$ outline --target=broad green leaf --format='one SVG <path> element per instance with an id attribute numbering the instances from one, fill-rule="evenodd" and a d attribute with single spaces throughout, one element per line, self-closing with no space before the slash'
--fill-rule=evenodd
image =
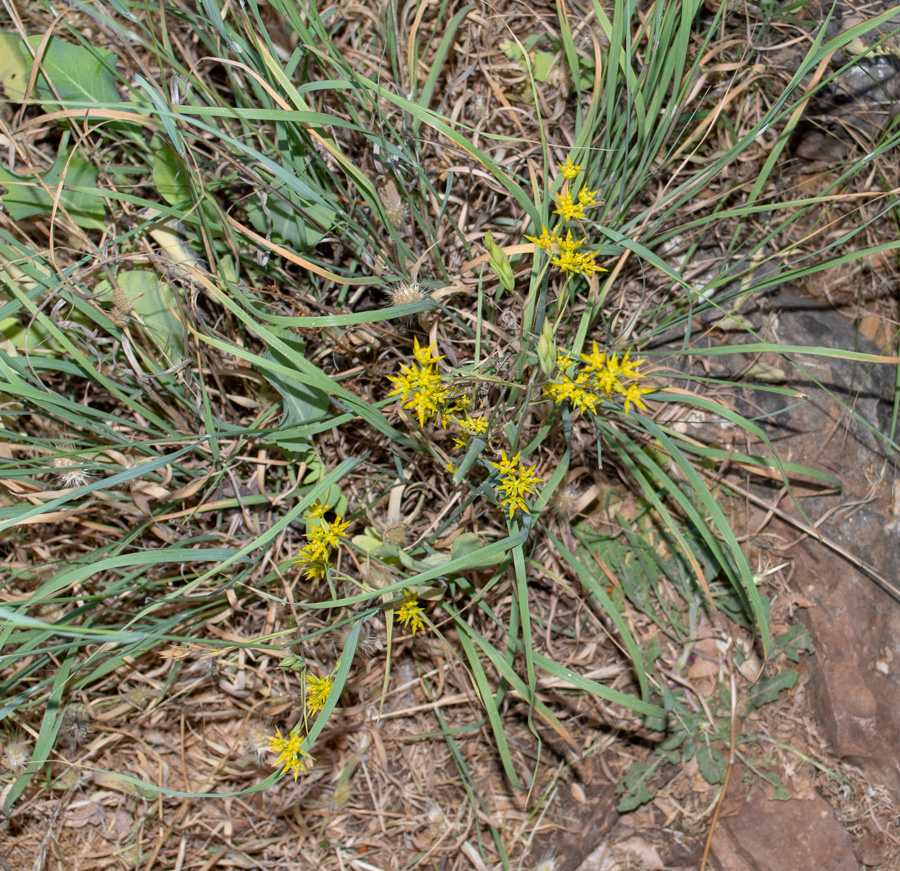
<path id="1" fill-rule="evenodd" d="M 112 51 L 72 44 L 57 37 L 51 37 L 42 56 L 42 72 L 36 80 L 36 92 L 43 103 L 52 103 L 54 108 L 58 107 L 58 100 L 64 105 L 74 101 L 107 104 L 115 104 L 123 102 L 116 86 L 116 57 Z M 31 48 L 36 51 L 43 37 L 39 34 L 27 38 Z M 19 48 L 27 63 L 31 63 L 31 55 L 23 44 Z"/>
<path id="2" fill-rule="evenodd" d="M 35 321 L 26 326 L 19 317 L 13 316 L 0 320 L 0 336 L 4 345 L 4 350 L 12 356 L 16 356 L 17 350 L 26 350 L 31 354 L 42 352 L 62 350 L 53 341 L 51 336 L 41 324 Z"/>
<path id="3" fill-rule="evenodd" d="M 149 270 L 133 270 L 118 274 L 117 282 L 131 307 L 162 353 L 162 359 L 158 361 L 161 368 L 169 368 L 183 361 L 185 328 L 179 316 L 178 293 L 169 283 L 161 279 L 156 272 Z M 113 289 L 108 281 L 102 281 L 95 291 L 100 298 L 113 299 Z"/>
<path id="4" fill-rule="evenodd" d="M 315 387 L 287 377 L 271 369 L 265 369 L 262 373 L 267 382 L 278 391 L 283 400 L 284 414 L 281 425 L 286 428 L 306 424 L 323 419 L 327 415 L 330 402 L 329 396 L 323 391 Z M 270 347 L 263 355 L 263 359 L 293 369 L 297 367 L 292 360 L 280 351 Z M 289 347 L 291 352 L 302 357 L 304 352 L 297 345 L 296 337 L 287 331 L 276 328 L 271 330 Z"/>
<path id="5" fill-rule="evenodd" d="M 382 541 L 373 534 L 366 533 L 353 536 L 351 540 L 354 546 L 358 547 L 363 553 L 375 555 L 380 557 L 383 546 Z"/>
<path id="6" fill-rule="evenodd" d="M 164 200 L 171 205 L 177 205 L 191 200 L 191 190 L 183 163 L 171 148 L 165 147 L 155 153 L 152 171 L 153 182 Z"/>
<path id="7" fill-rule="evenodd" d="M 7 189 L 6 194 L 0 194 L 0 201 L 14 221 L 51 213 L 55 196 L 61 179 L 64 185 L 59 198 L 59 208 L 68 213 L 77 225 L 86 229 L 105 229 L 105 207 L 101 196 L 72 188 L 96 188 L 97 169 L 74 155 L 70 161 L 67 153 L 60 152 L 51 167 L 39 177 L 18 175 L 0 162 L 0 185 Z"/>
<path id="8" fill-rule="evenodd" d="M 700 773 L 709 784 L 717 784 L 723 782 L 727 769 L 727 764 L 721 753 L 703 742 L 697 749 L 697 762 Z"/>
<path id="9" fill-rule="evenodd" d="M 20 101 L 24 96 L 24 92 L 27 82 L 30 64 L 26 60 L 19 47 L 23 40 L 18 35 L 4 31 L 0 31 L 0 96 L 12 101 Z"/>
<path id="10" fill-rule="evenodd" d="M 265 209 L 258 198 L 251 198 L 246 204 L 247 214 L 256 232 L 264 234 L 271 232 L 276 241 L 295 249 L 304 250 L 314 247 L 332 227 L 337 215 L 334 210 L 315 203 L 302 203 L 299 197 L 285 185 L 281 185 L 267 198 Z"/>
<path id="11" fill-rule="evenodd" d="M 480 538 L 474 533 L 462 533 L 453 542 L 450 549 L 450 559 L 457 559 L 477 552 L 483 549 L 484 545 Z M 486 567 L 497 564 L 504 558 L 504 554 L 494 554 L 489 558 L 471 565 L 472 570 Z"/>
<path id="12" fill-rule="evenodd" d="M 648 787 L 648 781 L 655 771 L 656 766 L 637 761 L 632 763 L 627 773 L 617 786 L 616 790 L 621 796 L 617 804 L 617 809 L 621 814 L 635 809 L 651 800 L 656 792 L 651 793 Z"/>
<path id="13" fill-rule="evenodd" d="M 754 686 L 748 700 L 751 707 L 758 708 L 765 704 L 776 702 L 779 692 L 793 688 L 797 681 L 798 675 L 796 671 L 788 669 L 760 681 Z"/>
<path id="14" fill-rule="evenodd" d="M 814 653 L 815 649 L 811 638 L 802 623 L 796 623 L 785 632 L 775 637 L 774 644 L 776 653 L 781 652 L 791 661 L 795 663 L 799 662 L 801 652 Z"/>

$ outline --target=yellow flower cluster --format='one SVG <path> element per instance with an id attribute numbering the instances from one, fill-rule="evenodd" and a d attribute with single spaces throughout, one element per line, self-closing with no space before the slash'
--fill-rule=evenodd
<path id="1" fill-rule="evenodd" d="M 413 635 L 419 630 L 425 631 L 426 627 L 425 623 L 422 617 L 423 609 L 419 606 L 417 597 L 408 591 L 404 591 L 405 600 L 402 606 L 398 610 L 396 614 L 397 621 L 406 627 L 411 629 Z"/>
<path id="2" fill-rule="evenodd" d="M 308 522 L 307 543 L 298 554 L 295 563 L 304 566 L 308 581 L 326 577 L 326 567 L 330 565 L 332 550 L 340 546 L 341 539 L 346 537 L 345 531 L 351 521 L 343 521 L 339 514 L 333 522 L 326 521 L 323 516 L 330 506 L 317 503 L 306 513 L 305 518 Z"/>
<path id="3" fill-rule="evenodd" d="M 565 239 L 549 232 L 545 225 L 540 237 L 525 236 L 543 250 L 553 247 L 562 252 L 551 258 L 551 263 L 559 268 L 564 272 L 570 272 L 576 274 L 583 274 L 588 277 L 592 276 L 595 272 L 602 272 L 607 271 L 594 262 L 595 253 L 591 251 L 576 253 L 578 248 L 585 243 L 586 239 L 574 240 L 570 229 Z"/>
<path id="4" fill-rule="evenodd" d="M 299 773 L 305 773 L 308 765 L 315 761 L 302 746 L 303 738 L 295 731 L 290 733 L 289 738 L 284 738 L 280 731 L 276 731 L 276 736 L 269 738 L 269 748 L 272 752 L 280 754 L 275 764 L 276 766 L 283 765 L 285 771 L 292 771 L 295 781 Z"/>
<path id="5" fill-rule="evenodd" d="M 399 397 L 403 407 L 415 410 L 420 427 L 433 418 L 441 425 L 447 425 L 448 421 L 456 425 L 460 431 L 454 438 L 454 449 L 465 448 L 472 437 L 486 435 L 488 428 L 488 421 L 485 415 L 473 416 L 469 410 L 472 400 L 462 389 L 450 383 L 450 377 L 439 374 L 437 366 L 442 357 L 436 355 L 436 343 L 423 348 L 416 337 L 414 343 L 414 363 L 410 365 L 400 364 L 401 375 L 387 377 L 395 385 L 388 395 Z M 451 461 L 447 467 L 451 474 L 455 473 L 455 466 Z"/>
<path id="6" fill-rule="evenodd" d="M 585 236 L 579 240 L 573 239 L 571 230 L 567 231 L 565 239 L 550 230 L 543 224 L 540 236 L 525 236 L 541 250 L 551 249 L 555 254 L 550 261 L 564 273 L 581 274 L 589 278 L 597 272 L 607 271 L 595 263 L 595 252 L 590 251 L 576 252 L 587 240 Z M 557 164 L 566 182 L 561 193 L 556 195 L 557 207 L 552 214 L 559 214 L 564 222 L 582 220 L 586 217 L 585 208 L 598 205 L 597 198 L 599 191 L 592 191 L 583 187 L 574 199 L 568 183 L 576 178 L 582 166 L 572 164 L 571 158 L 567 157 L 565 164 Z"/>
<path id="7" fill-rule="evenodd" d="M 535 484 L 541 483 L 543 479 L 535 474 L 536 465 L 527 468 L 520 460 L 520 453 L 515 454 L 512 458 L 508 458 L 503 450 L 500 463 L 490 463 L 493 467 L 499 470 L 501 480 L 496 489 L 503 498 L 501 504 L 509 509 L 510 519 L 519 510 L 530 513 L 523 497 L 527 494 L 535 494 Z"/>
<path id="8" fill-rule="evenodd" d="M 280 731 L 268 739 L 270 752 L 279 753 L 275 766 L 283 766 L 283 772 L 292 771 L 295 781 L 300 773 L 305 773 L 314 760 L 303 747 L 303 738 L 297 725 L 287 738 L 283 737 Z M 311 715 L 322 710 L 332 690 L 334 673 L 323 677 L 312 675 L 307 672 L 306 676 L 307 712 Z"/>
<path id="9" fill-rule="evenodd" d="M 583 274 L 589 277 L 598 271 L 605 271 L 594 262 L 595 252 L 588 252 L 576 253 L 577 249 L 587 240 L 583 238 L 577 241 L 573 240 L 571 231 L 568 231 L 566 240 L 559 239 L 559 245 L 562 250 L 562 254 L 551 259 L 551 263 L 557 266 L 564 272 L 570 272 L 578 274 Z"/>
<path id="10" fill-rule="evenodd" d="M 414 357 L 416 362 L 408 366 L 401 363 L 401 375 L 387 377 L 395 385 L 388 395 L 400 397 L 403 408 L 414 409 L 420 426 L 424 426 L 425 422 L 433 418 L 440 419 L 442 413 L 447 410 L 451 392 L 438 371 L 437 364 L 442 357 L 436 355 L 436 342 L 424 348 L 420 346 L 417 337 L 414 341 Z"/>
<path id="11" fill-rule="evenodd" d="M 320 677 L 307 673 L 306 678 L 307 710 L 310 715 L 322 710 L 333 686 L 333 680 L 332 676 Z"/>
<path id="12" fill-rule="evenodd" d="M 565 164 L 557 164 L 565 180 L 571 180 L 577 177 L 578 172 L 580 171 L 581 165 L 576 165 L 572 164 L 571 157 L 567 156 Z"/>
<path id="13" fill-rule="evenodd" d="M 628 351 L 620 361 L 617 356 L 601 352 L 594 341 L 592 353 L 580 355 L 584 365 L 575 372 L 574 377 L 567 375 L 564 370 L 573 364 L 568 354 L 558 357 L 559 377 L 544 388 L 546 395 L 557 403 L 567 401 L 576 411 L 596 413 L 597 405 L 602 399 L 611 400 L 616 396 L 624 397 L 624 410 L 627 415 L 632 404 L 641 409 L 647 410 L 641 396 L 654 392 L 652 388 L 639 388 L 636 381 L 646 375 L 637 370 L 644 360 L 632 361 Z"/>
<path id="14" fill-rule="evenodd" d="M 585 208 L 597 205 L 596 197 L 599 192 L 583 189 L 578 193 L 577 201 L 573 201 L 572 195 L 568 190 L 556 195 L 557 207 L 552 214 L 561 214 L 563 221 L 582 220 L 586 217 Z"/>
<path id="15" fill-rule="evenodd" d="M 476 436 L 485 435 L 487 428 L 487 420 L 484 415 L 476 418 L 466 412 L 464 418 L 454 419 L 462 432 L 454 438 L 454 448 L 459 449 L 464 448 L 471 437 Z"/>

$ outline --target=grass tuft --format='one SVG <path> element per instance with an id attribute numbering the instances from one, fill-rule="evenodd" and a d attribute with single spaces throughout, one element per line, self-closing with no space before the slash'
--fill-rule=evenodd
<path id="1" fill-rule="evenodd" d="M 78 5 L 58 19 L 36 5 L 3 22 L 2 127 L 10 158 L 0 177 L 0 530 L 7 553 L 0 582 L 0 716 L 13 740 L 4 744 L 3 802 L 7 813 L 52 782 L 73 790 L 92 771 L 160 826 L 168 799 L 236 798 L 269 788 L 293 807 L 316 801 L 322 815 L 316 850 L 341 849 L 336 868 L 393 854 L 389 829 L 401 825 L 419 865 L 461 851 L 477 868 L 522 865 L 532 841 L 500 824 L 500 805 L 532 820 L 560 764 L 594 741 L 590 728 L 699 752 L 713 784 L 723 758 L 706 738 L 726 740 L 724 682 L 708 686 L 709 716 L 692 707 L 690 660 L 740 629 L 746 657 L 774 658 L 769 596 L 733 497 L 752 479 L 777 481 L 791 499 L 796 481 L 840 482 L 815 468 L 782 464 L 761 419 L 736 407 L 734 387 L 804 398 L 782 384 L 781 363 L 806 355 L 851 358 L 864 367 L 897 363 L 896 331 L 887 330 L 879 355 L 781 345 L 764 317 L 772 288 L 864 273 L 882 302 L 881 271 L 896 277 L 895 125 L 874 126 L 840 164 L 809 172 L 791 154 L 805 112 L 865 54 L 890 12 L 842 31 L 818 25 L 803 9 L 627 0 L 511 8 L 453 4 L 322 7 L 311 1 L 140 5 L 112 0 Z M 641 760 L 620 783 L 622 800 L 640 806 L 659 762 Z M 335 815 L 350 814 L 373 839 L 370 853 L 324 833 Z M 123 847 L 122 860 L 160 862 L 161 841 Z M 753 358 L 737 375 L 716 375 L 711 363 Z M 794 45 L 791 69 L 756 61 Z M 769 674 L 768 701 L 791 682 Z"/>

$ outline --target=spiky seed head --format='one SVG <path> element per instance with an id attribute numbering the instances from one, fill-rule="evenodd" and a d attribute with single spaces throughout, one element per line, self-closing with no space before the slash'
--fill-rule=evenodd
<path id="1" fill-rule="evenodd" d="M 421 286 L 417 281 L 401 281 L 399 284 L 387 291 L 390 299 L 390 305 L 394 307 L 422 301 L 426 298 Z"/>
<path id="2" fill-rule="evenodd" d="M 381 566 L 373 563 L 368 569 L 366 575 L 369 582 L 374 588 L 378 589 L 386 587 L 393 583 L 394 579 L 390 572 Z"/>
<path id="3" fill-rule="evenodd" d="M 400 229 L 406 226 L 409 215 L 409 209 L 405 202 L 399 199 L 385 203 L 385 214 L 389 221 L 395 228 Z"/>
<path id="4" fill-rule="evenodd" d="M 427 805 L 426 812 L 426 817 L 430 825 L 433 836 L 437 837 L 446 829 L 447 823 L 447 817 L 443 810 L 436 802 L 432 801 Z"/>
<path id="5" fill-rule="evenodd" d="M 55 624 L 61 622 L 66 613 L 64 608 L 59 603 L 49 603 L 38 608 L 38 616 L 44 623 Z"/>
<path id="6" fill-rule="evenodd" d="M 406 226 L 409 214 L 409 209 L 407 205 L 400 195 L 399 191 L 393 181 L 389 181 L 379 192 L 384 210 L 385 215 L 393 227 L 400 230 Z"/>
<path id="7" fill-rule="evenodd" d="M 90 476 L 84 469 L 78 468 L 80 464 L 78 457 L 58 456 L 51 460 L 57 485 L 64 490 L 84 486 L 90 482 Z"/>
<path id="8" fill-rule="evenodd" d="M 333 795 L 333 803 L 336 808 L 341 808 L 348 802 L 352 795 L 353 789 L 351 779 L 344 781 L 339 781 L 335 787 Z"/>
<path id="9" fill-rule="evenodd" d="M 467 110 L 470 117 L 477 121 L 483 120 L 487 113 L 488 107 L 488 100 L 486 96 L 482 94 L 475 94 L 472 99 L 468 102 Z"/>
<path id="10" fill-rule="evenodd" d="M 557 864 L 557 857 L 550 852 L 546 852 L 534 867 L 534 871 L 555 871 Z"/>
<path id="11" fill-rule="evenodd" d="M 30 761 L 31 757 L 31 748 L 28 742 L 23 740 L 15 740 L 5 744 L 3 760 L 5 767 L 14 773 L 18 773 L 26 767 Z"/>
<path id="12" fill-rule="evenodd" d="M 401 548 L 408 544 L 409 539 L 408 528 L 402 522 L 388 526 L 383 532 L 382 539 L 385 544 L 392 545 Z"/>
<path id="13" fill-rule="evenodd" d="M 91 733 L 91 718 L 87 709 L 83 704 L 76 703 L 69 706 L 66 710 L 60 730 L 60 736 L 63 743 L 74 748 L 82 747 Z"/>
<path id="14" fill-rule="evenodd" d="M 574 484 L 570 484 L 554 493 L 551 504 L 554 510 L 562 520 L 570 520 L 577 512 L 582 493 Z"/>
<path id="15" fill-rule="evenodd" d="M 357 642 L 357 649 L 362 651 L 366 656 L 370 656 L 378 650 L 380 646 L 378 638 L 374 632 L 365 630 L 360 633 Z M 333 629 L 335 646 L 339 652 L 345 648 L 350 635 L 354 627 L 353 623 L 346 623 Z"/>
<path id="16" fill-rule="evenodd" d="M 220 666 L 218 658 L 210 657 L 205 657 L 198 660 L 197 666 L 201 675 L 210 681 L 217 681 L 220 675 Z"/>
<path id="17" fill-rule="evenodd" d="M 358 643 L 358 647 L 366 656 L 370 657 L 381 648 L 381 643 L 376 633 L 369 631 L 365 631 L 359 636 Z"/>
<path id="18" fill-rule="evenodd" d="M 147 703 L 150 698 L 150 694 L 144 687 L 136 687 L 129 690 L 126 694 L 127 701 L 138 708 L 143 708 Z"/>
<path id="19" fill-rule="evenodd" d="M 250 760 L 258 766 L 263 767 L 267 765 L 269 749 L 269 742 L 273 731 L 262 720 L 251 720 L 247 725 L 244 736 L 245 751 Z"/>
<path id="20" fill-rule="evenodd" d="M 79 770 L 73 766 L 68 766 L 53 784 L 56 788 L 66 791 L 73 791 L 81 786 L 82 780 Z"/>

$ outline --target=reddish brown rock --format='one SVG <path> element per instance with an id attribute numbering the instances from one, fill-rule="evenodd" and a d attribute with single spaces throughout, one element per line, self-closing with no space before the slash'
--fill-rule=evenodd
<path id="1" fill-rule="evenodd" d="M 768 799 L 760 789 L 754 787 L 748 801 L 738 814 L 720 821 L 713 838 L 712 852 L 713 866 L 719 871 L 798 871 L 808 869 L 818 871 L 859 871 L 859 864 L 854 856 L 851 838 L 834 816 L 831 806 L 819 796 L 807 801 L 801 800 L 776 801 Z"/>
<path id="2" fill-rule="evenodd" d="M 754 393 L 741 402 L 741 410 L 749 416 L 789 409 L 766 419 L 765 426 L 782 460 L 829 471 L 844 483 L 839 495 L 797 486 L 796 492 L 804 512 L 831 547 L 810 537 L 786 554 L 794 566 L 792 583 L 810 606 L 806 619 L 817 651 L 812 660 L 811 698 L 832 753 L 862 767 L 870 777 L 900 792 L 900 605 L 900 525 L 894 491 L 900 495 L 896 452 L 889 451 L 876 433 L 889 433 L 894 373 L 888 366 L 830 357 L 792 356 L 798 367 L 781 362 L 789 377 L 786 385 L 809 397 L 800 404 L 776 394 Z M 878 354 L 878 348 L 859 336 L 849 322 L 828 307 L 795 295 L 784 294 L 774 299 L 772 325 L 784 345 L 815 346 Z M 785 541 L 797 540 L 797 527 L 776 524 L 771 528 Z M 804 523 L 797 507 L 787 498 L 779 502 L 780 509 Z M 753 488 L 765 501 L 774 501 L 778 486 Z M 880 588 L 872 576 L 879 576 L 885 587 L 894 586 L 893 597 Z"/>

